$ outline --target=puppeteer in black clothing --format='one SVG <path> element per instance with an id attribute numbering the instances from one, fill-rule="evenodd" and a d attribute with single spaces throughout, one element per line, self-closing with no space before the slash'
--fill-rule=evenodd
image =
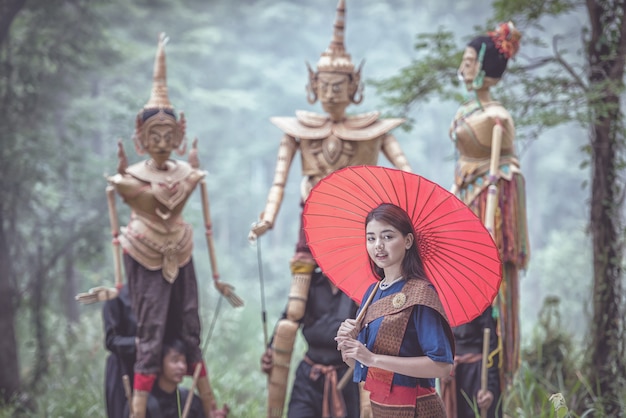
<path id="1" fill-rule="evenodd" d="M 155 384 L 148 399 L 147 408 L 147 418 L 179 418 L 184 408 L 189 392 L 186 388 L 179 388 L 172 393 L 168 393 L 161 389 L 158 384 Z M 205 418 L 200 398 L 194 394 L 190 409 L 187 418 Z"/>
<path id="2" fill-rule="evenodd" d="M 308 346 L 305 357 L 300 363 L 296 371 L 287 414 L 288 418 L 317 418 L 322 417 L 325 402 L 329 414 L 334 417 L 332 404 L 334 395 L 330 386 L 334 386 L 348 370 L 334 339 L 341 323 L 346 319 L 355 317 L 358 306 L 346 295 L 338 289 L 317 269 L 312 275 L 305 312 L 300 324 L 300 328 Z M 359 386 L 351 381 L 342 390 L 344 408 L 342 416 L 350 418 L 360 417 Z M 329 385 L 326 400 L 324 396 L 325 385 Z M 262 360 L 267 363 L 267 352 Z"/>
<path id="3" fill-rule="evenodd" d="M 147 407 L 146 418 L 178 418 L 182 415 L 189 393 L 188 389 L 180 387 L 173 392 L 169 393 L 160 388 L 158 384 L 155 384 L 152 389 L 147 402 Z M 194 394 L 187 418 L 205 418 L 200 398 Z M 127 404 L 124 408 L 126 418 L 129 414 Z"/>
<path id="4" fill-rule="evenodd" d="M 190 391 L 180 386 L 188 366 L 186 359 L 187 348 L 182 340 L 174 338 L 174 339 L 164 341 L 161 365 L 161 369 L 157 375 L 156 382 L 147 398 L 146 411 L 146 418 L 178 418 L 182 416 Z M 187 418 L 205 418 L 203 405 L 199 397 L 193 393 Z M 226 407 L 222 410 L 216 411 L 212 418 L 225 418 L 229 412 Z M 128 416 L 128 409 L 126 409 L 126 416 Z"/>
<path id="5" fill-rule="evenodd" d="M 118 297 L 108 301 L 104 304 L 102 313 L 105 333 L 105 346 L 110 353 L 107 357 L 105 371 L 105 391 L 106 405 L 108 418 L 128 418 L 124 413 L 124 407 L 127 401 L 123 386 L 122 375 L 128 375 L 131 387 L 133 382 L 133 369 L 136 351 L 135 340 L 137 326 L 136 321 L 131 309 L 128 287 L 123 286 Z"/>
<path id="6" fill-rule="evenodd" d="M 487 390 L 494 396 L 487 413 L 487 418 L 503 417 L 499 373 L 499 357 L 497 353 L 498 339 L 496 332 L 496 325 L 491 305 L 479 316 L 470 322 L 453 328 L 456 345 L 456 351 L 454 369 L 452 378 L 442 381 L 442 396 L 446 405 L 448 418 L 476 418 L 475 407 L 478 392 L 481 386 L 482 355 L 484 328 L 490 329 L 489 352 Z"/>

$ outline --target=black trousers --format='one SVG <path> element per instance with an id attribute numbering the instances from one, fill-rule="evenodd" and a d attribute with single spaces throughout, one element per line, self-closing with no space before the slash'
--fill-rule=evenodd
<path id="1" fill-rule="evenodd" d="M 322 417 L 322 408 L 325 376 L 321 375 L 316 381 L 311 380 L 309 376 L 312 367 L 303 360 L 299 365 L 296 371 L 287 414 L 288 418 L 318 418 Z M 360 414 L 359 389 L 358 384 L 351 381 L 342 389 L 347 412 L 347 418 L 359 418 Z M 337 370 L 338 382 L 349 367 L 345 366 Z"/>
<path id="2" fill-rule="evenodd" d="M 481 367 L 482 361 L 477 361 L 479 362 L 458 364 L 455 370 L 457 394 L 457 418 L 475 418 L 476 416 L 472 405 L 480 388 L 481 376 Z M 500 398 L 500 391 L 492 388 L 492 390 L 497 390 L 494 394 L 494 400 L 487 413 L 487 418 L 497 418 L 502 417 L 502 402 Z M 466 397 L 470 398 L 470 402 L 467 401 Z"/>

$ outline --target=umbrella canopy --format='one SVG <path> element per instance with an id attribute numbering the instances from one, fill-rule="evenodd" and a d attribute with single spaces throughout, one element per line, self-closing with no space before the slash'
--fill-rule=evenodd
<path id="1" fill-rule="evenodd" d="M 394 169 L 376 166 L 354 166 L 339 170 L 327 176 L 313 188 L 306 202 L 303 213 L 303 224 L 308 244 L 315 259 L 325 275 L 346 294 L 359 303 L 368 286 L 377 280 L 372 273 L 366 248 L 365 229 L 365 218 L 370 211 L 383 203 L 395 204 L 405 210 L 412 220 L 416 234 L 416 246 L 422 259 L 427 276 L 436 289 L 452 326 L 457 326 L 470 321 L 483 312 L 493 301 L 498 291 L 501 280 L 501 264 L 497 248 L 491 236 L 477 216 L 461 201 L 440 186 L 418 175 Z"/>

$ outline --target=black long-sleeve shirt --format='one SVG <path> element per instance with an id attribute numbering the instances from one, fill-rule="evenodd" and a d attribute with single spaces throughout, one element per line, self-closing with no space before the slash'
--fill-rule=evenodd
<path id="1" fill-rule="evenodd" d="M 349 297 L 339 290 L 335 294 L 327 278 L 318 272 L 314 272 L 312 276 L 304 315 L 300 322 L 303 335 L 308 345 L 308 350 L 306 354 L 312 361 L 318 364 L 332 365 L 343 364 L 341 352 L 337 350 L 335 338 L 339 327 L 346 318 L 355 318 L 358 307 Z M 284 312 L 282 318 L 287 317 Z"/>

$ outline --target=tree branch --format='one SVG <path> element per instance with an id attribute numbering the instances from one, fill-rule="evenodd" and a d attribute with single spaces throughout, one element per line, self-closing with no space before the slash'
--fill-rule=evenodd
<path id="1" fill-rule="evenodd" d="M 572 67 L 565 61 L 561 55 L 558 50 L 557 43 L 561 36 L 557 35 L 553 37 L 552 46 L 553 44 L 553 51 L 557 61 L 574 79 L 576 83 L 582 90 L 586 92 L 588 91 L 588 87 L 583 80 L 577 75 Z"/>

